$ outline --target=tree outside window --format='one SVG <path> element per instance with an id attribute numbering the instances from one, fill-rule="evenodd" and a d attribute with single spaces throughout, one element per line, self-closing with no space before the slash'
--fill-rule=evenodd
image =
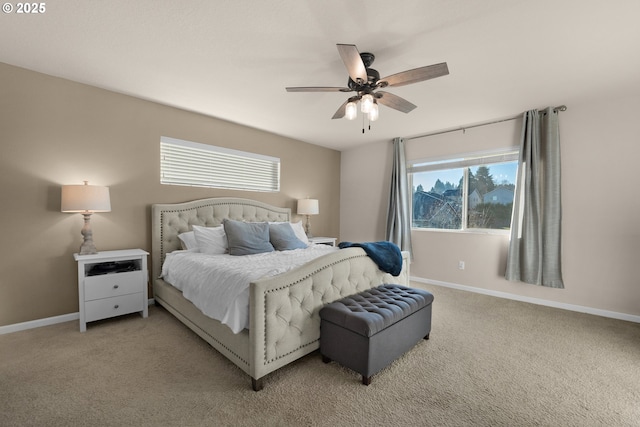
<path id="1" fill-rule="evenodd" d="M 412 227 L 417 228 L 446 229 L 450 230 L 479 229 L 507 230 L 510 228 L 517 172 L 517 153 L 509 153 L 505 161 L 494 162 L 490 160 L 505 160 L 505 155 L 484 157 L 475 161 L 466 159 L 457 159 L 451 162 L 440 162 L 433 164 L 412 165 L 410 168 L 413 185 L 412 198 Z M 463 163 L 465 167 L 452 167 Z"/>

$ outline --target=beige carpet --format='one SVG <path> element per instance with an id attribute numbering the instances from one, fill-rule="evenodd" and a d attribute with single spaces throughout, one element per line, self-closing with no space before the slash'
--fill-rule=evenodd
<path id="1" fill-rule="evenodd" d="M 362 386 L 358 375 L 333 363 L 325 365 L 317 352 L 267 377 L 263 392 L 252 392 L 249 378 L 161 308 L 151 307 L 148 320 L 135 315 L 90 324 L 87 333 L 79 334 L 77 321 L 0 336 L 0 426 L 331 426 L 374 425 L 425 426 L 640 426 L 640 325 L 485 296 L 445 288 L 417 285 L 435 294 L 431 339 L 423 342 L 374 378 L 371 386 Z"/>

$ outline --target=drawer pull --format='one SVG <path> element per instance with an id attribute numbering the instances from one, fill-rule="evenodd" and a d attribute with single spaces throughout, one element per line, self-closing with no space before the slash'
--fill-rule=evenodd
<path id="1" fill-rule="evenodd" d="M 117 284 L 113 286 L 114 289 L 118 289 L 119 288 L 119 284 L 118 286 Z"/>
<path id="2" fill-rule="evenodd" d="M 114 309 L 118 309 L 119 307 L 119 306 L 117 303 L 114 307 Z"/>

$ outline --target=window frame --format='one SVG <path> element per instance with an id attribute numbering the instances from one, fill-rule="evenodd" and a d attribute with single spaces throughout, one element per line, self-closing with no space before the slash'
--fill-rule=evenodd
<path id="1" fill-rule="evenodd" d="M 164 136 L 160 137 L 160 182 L 164 185 L 174 185 L 235 190 L 266 192 L 280 192 L 280 158 L 178 139 Z"/>
<path id="2" fill-rule="evenodd" d="M 509 234 L 511 229 L 474 228 L 468 228 L 468 202 L 469 168 L 509 162 L 519 162 L 520 147 L 513 146 L 487 151 L 451 155 L 439 157 L 415 159 L 407 162 L 407 172 L 409 180 L 409 187 L 411 188 L 410 205 L 411 230 L 420 231 L 466 233 L 495 234 Z M 462 209 L 461 228 L 457 229 L 421 227 L 414 227 L 413 208 L 413 177 L 414 173 L 443 171 L 453 169 L 462 169 Z M 520 172 L 517 167 L 514 184 L 517 188 Z M 513 222 L 513 206 L 511 216 Z M 514 194 L 514 205 L 516 203 Z"/>

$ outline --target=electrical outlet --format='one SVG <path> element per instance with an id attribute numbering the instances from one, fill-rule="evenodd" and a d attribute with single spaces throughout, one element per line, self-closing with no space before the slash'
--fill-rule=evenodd
<path id="1" fill-rule="evenodd" d="M 458 269 L 460 270 L 464 270 L 465 268 L 465 262 L 463 261 L 459 261 L 458 265 Z"/>

